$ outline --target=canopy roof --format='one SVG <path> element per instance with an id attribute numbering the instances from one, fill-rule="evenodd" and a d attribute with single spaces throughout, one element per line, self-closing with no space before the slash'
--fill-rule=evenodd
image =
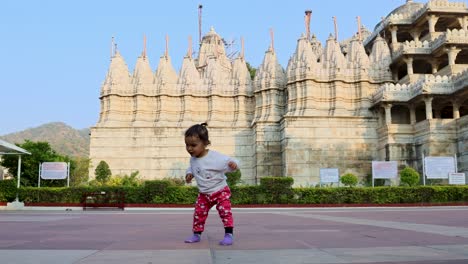
<path id="1" fill-rule="evenodd" d="M 12 144 L 0 139 L 0 155 L 15 154 L 20 155 L 25 154 L 32 155 L 28 151 L 13 144 Z"/>

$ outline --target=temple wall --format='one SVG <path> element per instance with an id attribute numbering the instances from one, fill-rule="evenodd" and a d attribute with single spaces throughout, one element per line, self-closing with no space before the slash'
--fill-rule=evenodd
<path id="1" fill-rule="evenodd" d="M 189 127 L 143 127 L 139 128 L 125 127 L 93 127 L 91 131 L 90 157 L 93 163 L 89 174 L 94 176 L 94 170 L 101 160 L 106 161 L 111 169 L 113 175 L 120 174 L 129 174 L 137 170 L 142 179 L 160 179 L 168 177 L 184 177 L 189 163 L 189 154 L 185 151 L 184 132 Z M 242 174 L 242 180 L 249 184 L 254 184 L 252 159 L 254 148 L 252 133 L 250 129 L 238 127 L 232 128 L 225 128 L 209 127 L 211 146 L 209 147 L 239 160 Z"/>
<path id="2" fill-rule="evenodd" d="M 319 168 L 338 168 L 340 175 L 348 172 L 353 173 L 362 178 L 371 172 L 371 162 L 377 154 L 376 150 L 378 137 L 376 131 L 377 120 L 374 118 L 352 117 L 286 117 L 282 125 L 282 146 L 284 169 L 284 175 L 294 177 L 296 186 L 305 186 L 314 185 L 319 183 Z"/>
<path id="3" fill-rule="evenodd" d="M 468 178 L 468 116 L 464 116 L 460 118 L 458 118 L 456 123 L 457 133 L 457 137 L 456 141 L 457 147 L 457 152 L 456 150 L 458 161 L 458 171 L 460 172 L 464 172 L 466 177 Z"/>

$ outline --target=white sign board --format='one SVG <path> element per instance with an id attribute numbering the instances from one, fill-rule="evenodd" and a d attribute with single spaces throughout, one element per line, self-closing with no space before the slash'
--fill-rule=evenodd
<path id="1" fill-rule="evenodd" d="M 64 162 L 45 162 L 41 163 L 40 177 L 43 179 L 66 179 L 68 176 L 68 164 Z"/>
<path id="2" fill-rule="evenodd" d="M 338 168 L 320 168 L 320 179 L 321 183 L 334 183 L 339 182 L 339 172 Z"/>
<path id="3" fill-rule="evenodd" d="M 449 184 L 454 184 L 465 185 L 466 183 L 465 173 L 449 173 Z"/>
<path id="4" fill-rule="evenodd" d="M 397 163 L 396 161 L 372 161 L 372 175 L 374 179 L 387 179 L 396 178 L 398 174 Z"/>
<path id="5" fill-rule="evenodd" d="M 446 179 L 449 177 L 449 173 L 456 173 L 454 157 L 425 157 L 424 159 L 425 171 L 426 177 L 429 179 Z"/>

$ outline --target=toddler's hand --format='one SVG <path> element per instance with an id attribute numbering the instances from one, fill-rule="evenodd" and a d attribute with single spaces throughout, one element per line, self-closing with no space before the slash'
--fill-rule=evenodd
<path id="1" fill-rule="evenodd" d="M 186 175 L 185 178 L 186 183 L 191 183 L 192 179 L 193 179 L 193 175 L 190 173 Z"/>
<path id="2" fill-rule="evenodd" d="M 233 171 L 237 169 L 237 164 L 235 162 L 231 161 L 228 163 L 228 167 L 232 170 L 233 170 Z"/>

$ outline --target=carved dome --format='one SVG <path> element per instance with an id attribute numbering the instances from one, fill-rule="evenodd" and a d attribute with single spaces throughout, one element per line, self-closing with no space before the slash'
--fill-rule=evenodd
<path id="1" fill-rule="evenodd" d="M 411 14 L 415 12 L 425 5 L 422 3 L 413 2 L 412 0 L 407 0 L 405 4 L 399 7 L 398 7 L 388 14 L 387 17 L 393 14 Z"/>
<path id="2" fill-rule="evenodd" d="M 387 15 L 386 18 L 394 14 L 411 14 L 415 12 L 424 6 L 424 4 L 415 2 L 412 0 L 407 0 L 406 3 L 396 8 Z M 378 28 L 378 26 L 383 22 L 379 22 L 375 27 L 374 30 Z"/>

